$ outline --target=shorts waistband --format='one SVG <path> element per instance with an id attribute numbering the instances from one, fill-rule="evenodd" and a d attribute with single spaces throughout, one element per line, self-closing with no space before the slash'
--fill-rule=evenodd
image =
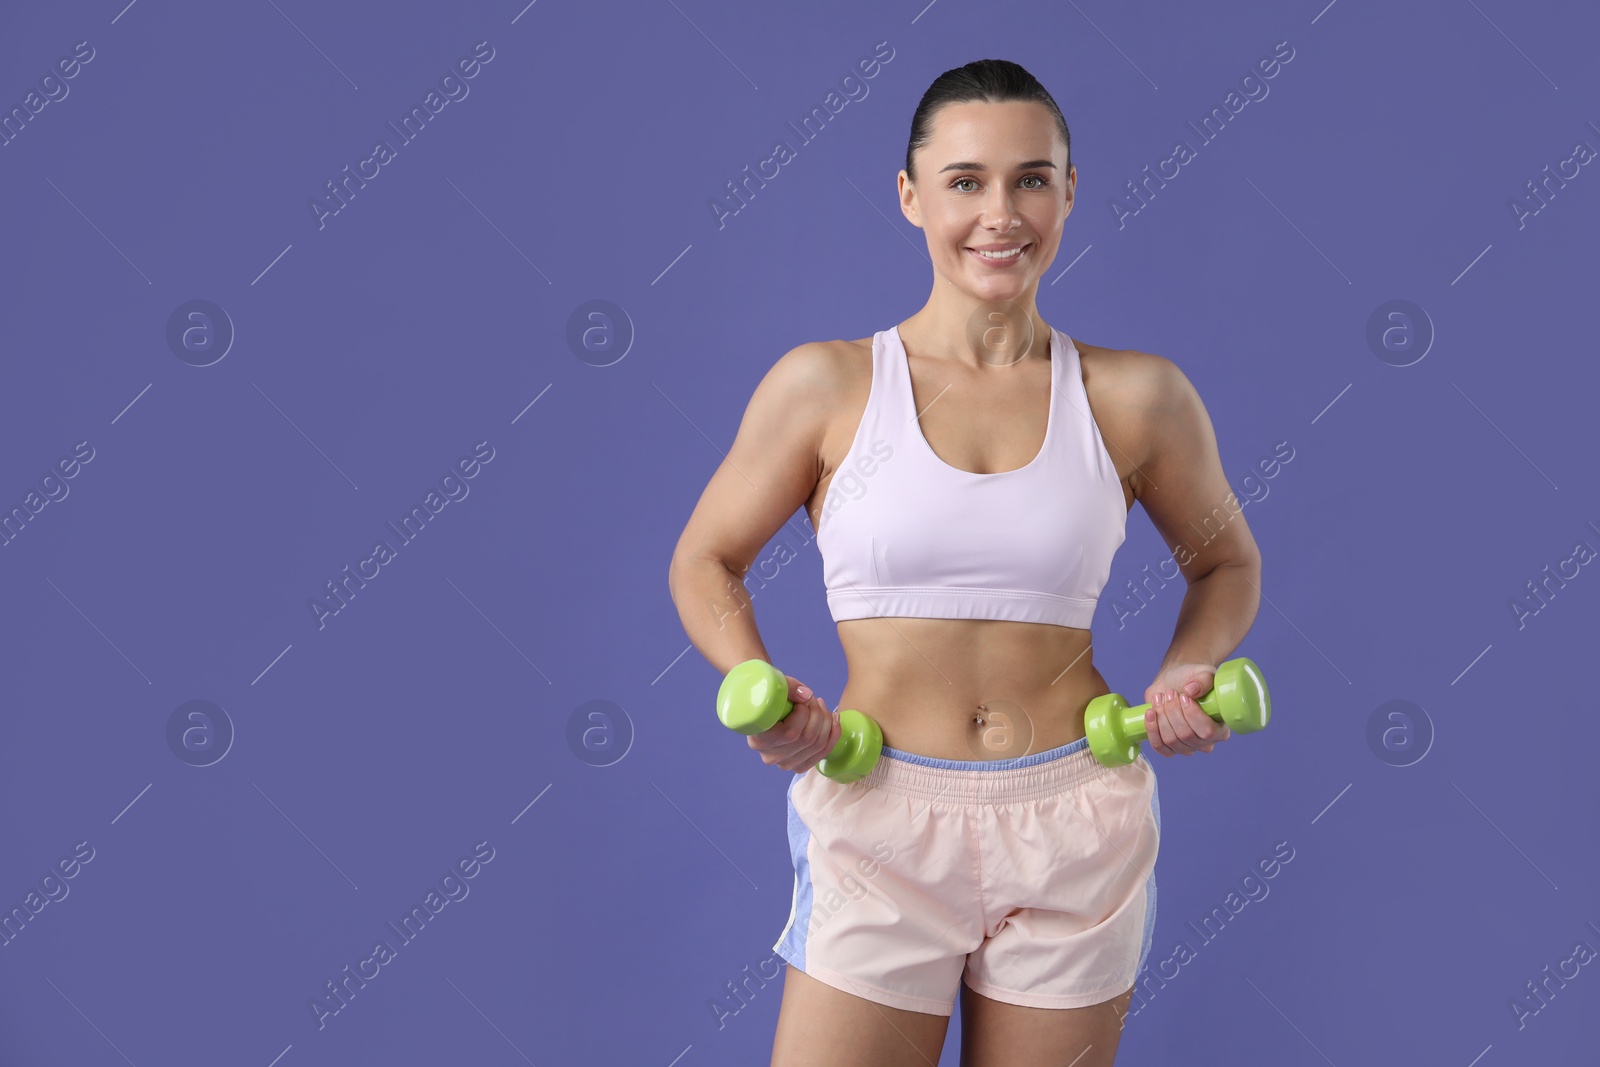
<path id="1" fill-rule="evenodd" d="M 952 760 L 916 754 L 883 746 L 879 761 L 861 781 L 871 787 L 920 799 L 973 804 L 1021 801 L 1052 795 L 1114 773 L 1114 769 L 1101 764 L 1089 749 L 1086 737 L 1055 748 L 1022 756 L 993 760 Z"/>

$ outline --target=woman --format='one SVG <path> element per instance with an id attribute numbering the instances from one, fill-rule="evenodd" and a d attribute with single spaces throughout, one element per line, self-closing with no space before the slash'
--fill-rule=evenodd
<path id="1" fill-rule="evenodd" d="M 1194 704 L 1247 631 L 1258 607 L 1259 553 L 1228 488 L 1206 410 L 1183 372 L 1160 356 L 1081 344 L 1044 323 L 1035 305 L 1038 283 L 1056 257 L 1076 186 L 1067 126 L 1051 95 L 1016 63 L 985 59 L 941 74 L 918 104 L 898 193 L 905 218 L 924 231 L 935 278 L 926 306 L 897 326 L 860 340 L 801 344 L 778 360 L 755 390 L 734 442 L 683 531 L 671 565 L 671 591 L 691 640 L 719 671 L 766 654 L 742 579 L 754 558 L 801 504 L 817 529 L 829 604 L 850 671 L 837 705 L 863 710 L 883 728 L 884 754 L 868 777 L 846 786 L 811 771 L 839 739 L 838 717 L 812 689 L 789 676 L 793 713 L 748 741 L 764 762 L 790 771 L 789 826 L 796 876 L 791 915 L 775 948 L 788 962 L 772 1060 L 776 1066 L 936 1064 L 960 987 L 963 1065 L 1111 1064 L 1154 921 L 1159 805 L 1148 760 L 1107 769 L 1088 752 L 1082 716 L 1091 698 L 1112 691 L 1092 663 L 1089 622 L 1136 498 L 1169 544 L 1209 538 L 1175 555 L 1187 584 L 1172 643 L 1145 695 L 1150 746 L 1164 756 L 1210 751 L 1230 734 Z"/>

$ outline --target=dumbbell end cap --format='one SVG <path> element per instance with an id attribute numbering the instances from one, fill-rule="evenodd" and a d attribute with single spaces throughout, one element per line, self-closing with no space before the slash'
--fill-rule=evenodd
<path id="1" fill-rule="evenodd" d="M 1128 765 L 1136 761 L 1140 751 L 1140 745 L 1136 743 L 1130 744 L 1115 744 L 1097 748 L 1091 743 L 1091 750 L 1098 762 L 1107 767 L 1115 767 Z"/>
<path id="2" fill-rule="evenodd" d="M 1123 766 L 1131 763 L 1137 758 L 1142 738 L 1129 738 L 1125 736 L 1122 721 L 1130 706 L 1120 694 L 1110 693 L 1093 698 L 1086 709 L 1084 719 L 1087 740 L 1091 752 L 1102 765 L 1109 767 Z"/>
<path id="3" fill-rule="evenodd" d="M 724 726 L 738 733 L 750 735 L 769 729 L 787 714 L 791 706 L 787 698 L 787 679 L 771 664 L 758 658 L 739 663 L 729 671 L 720 685 L 716 702 L 717 716 Z"/>
<path id="4" fill-rule="evenodd" d="M 853 709 L 842 709 L 838 712 L 842 736 L 832 753 L 816 765 L 820 773 L 841 784 L 848 784 L 859 780 L 869 774 L 880 758 L 883 745 L 881 728 L 873 718 Z"/>
<path id="5" fill-rule="evenodd" d="M 1238 657 L 1219 664 L 1213 684 L 1214 691 L 1219 695 L 1219 704 L 1224 710 L 1224 720 L 1232 731 L 1238 733 L 1251 733 L 1265 728 L 1271 717 L 1270 695 L 1264 678 L 1258 666 L 1248 657 Z"/>

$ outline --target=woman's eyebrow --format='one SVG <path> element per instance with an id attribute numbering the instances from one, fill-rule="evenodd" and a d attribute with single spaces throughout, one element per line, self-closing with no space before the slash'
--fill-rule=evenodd
<path id="1" fill-rule="evenodd" d="M 955 170 L 965 170 L 985 172 L 989 169 L 983 163 L 967 161 L 958 161 L 948 164 L 942 168 L 939 173 Z M 1045 159 L 1040 159 L 1017 164 L 1015 169 L 1034 169 L 1043 168 L 1056 169 L 1052 161 Z"/>

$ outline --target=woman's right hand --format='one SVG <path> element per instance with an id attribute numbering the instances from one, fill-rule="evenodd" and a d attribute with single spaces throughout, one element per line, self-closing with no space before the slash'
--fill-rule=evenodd
<path id="1" fill-rule="evenodd" d="M 763 763 L 778 766 L 795 774 L 803 774 L 827 756 L 838 742 L 841 730 L 837 714 L 828 710 L 820 697 L 792 677 L 785 675 L 788 685 L 788 699 L 794 706 L 789 714 L 769 729 L 746 737 L 748 746 L 760 752 Z"/>

